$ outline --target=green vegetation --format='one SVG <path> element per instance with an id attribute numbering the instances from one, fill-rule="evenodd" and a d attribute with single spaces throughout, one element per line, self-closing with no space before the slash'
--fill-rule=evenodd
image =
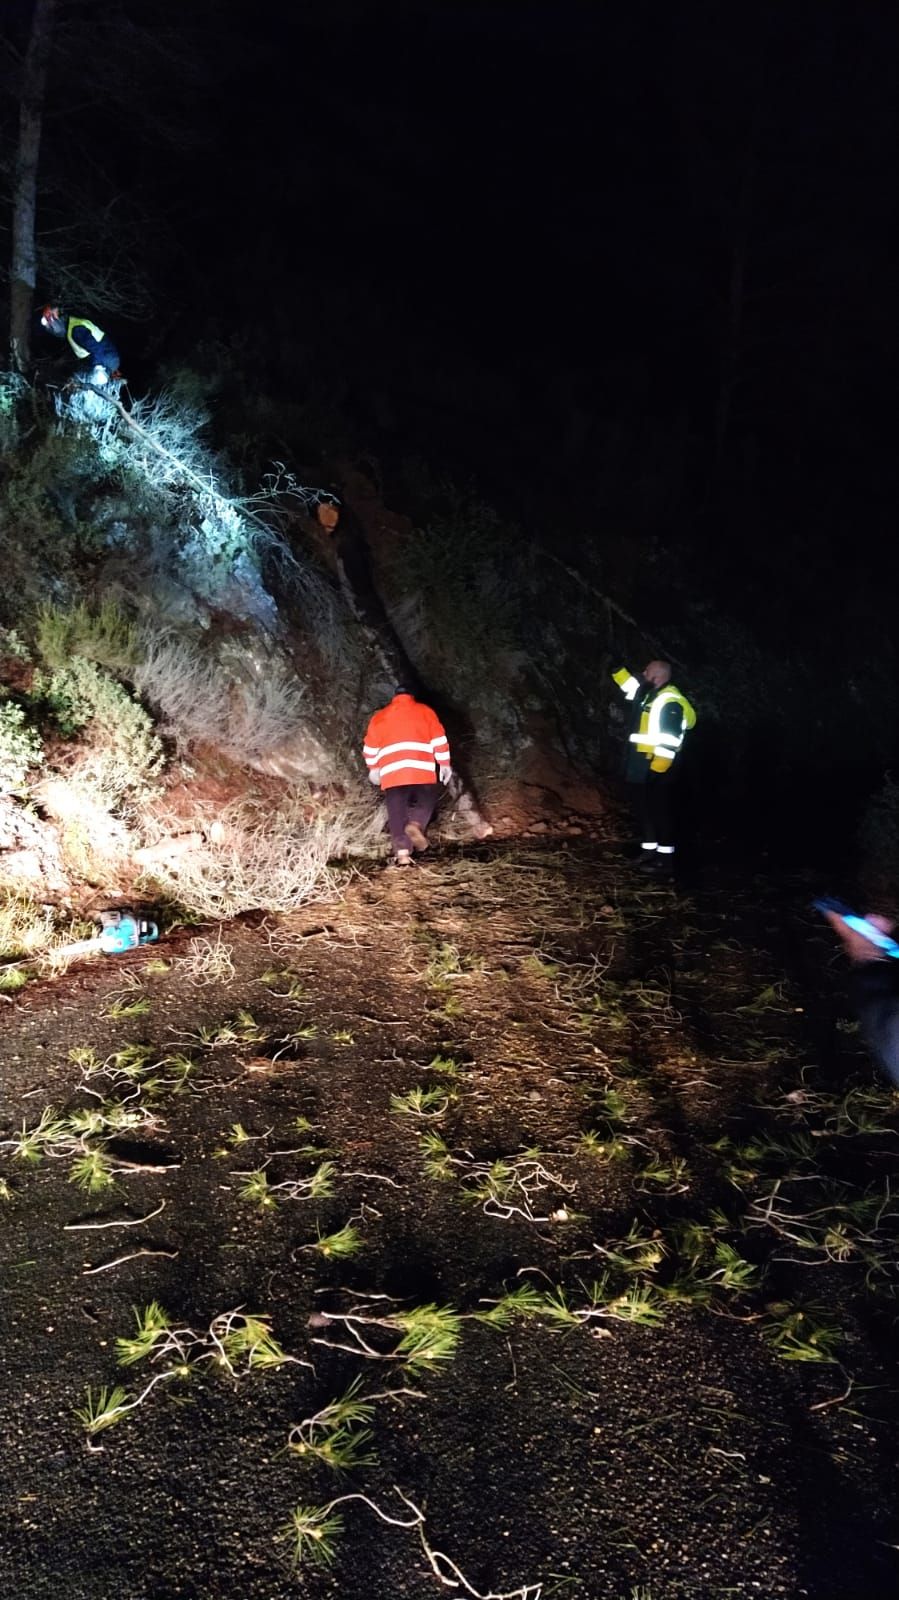
<path id="1" fill-rule="evenodd" d="M 257 1169 L 247 1175 L 246 1180 L 239 1192 L 241 1199 L 257 1206 L 263 1210 L 269 1210 L 276 1206 L 277 1202 L 271 1191 L 266 1171 L 262 1169 Z"/>
<path id="2" fill-rule="evenodd" d="M 788 1361 L 831 1364 L 837 1360 L 837 1352 L 842 1341 L 841 1329 L 821 1309 L 809 1306 L 804 1309 L 788 1303 L 778 1303 L 769 1306 L 769 1315 L 762 1325 L 763 1335 L 780 1357 Z"/>
<path id="3" fill-rule="evenodd" d="M 78 780 L 112 809 L 146 800 L 157 790 L 165 762 L 164 750 L 149 714 L 108 671 L 91 661 L 76 655 L 63 667 L 56 669 L 43 690 L 57 717 L 69 733 L 85 729 L 92 758 Z"/>
<path id="4" fill-rule="evenodd" d="M 73 657 L 81 657 L 114 672 L 122 672 L 133 666 L 140 652 L 136 628 L 111 598 L 105 596 L 96 608 L 81 601 L 68 608 L 44 604 L 38 612 L 36 624 L 36 651 L 52 672 L 67 671 Z"/>
<path id="5" fill-rule="evenodd" d="M 151 1009 L 150 1001 L 145 997 L 139 996 L 129 1000 L 123 997 L 118 997 L 110 1001 L 103 1014 L 110 1019 L 119 1020 L 148 1014 Z"/>
<path id="6" fill-rule="evenodd" d="M 119 1366 L 132 1366 L 152 1358 L 154 1373 L 141 1392 L 133 1396 L 123 1388 L 87 1390 L 86 1404 L 73 1412 L 89 1436 L 111 1426 L 146 1402 L 158 1385 L 187 1378 L 208 1363 L 234 1380 L 280 1367 L 296 1359 L 287 1354 L 272 1334 L 271 1318 L 234 1311 L 219 1314 L 203 1332 L 189 1327 L 175 1327 L 159 1303 L 154 1301 L 143 1309 L 135 1308 L 136 1334 L 116 1338 L 116 1353 Z"/>
<path id="7" fill-rule="evenodd" d="M 271 992 L 281 998 L 301 1001 L 309 999 L 303 979 L 295 972 L 289 968 L 282 969 L 271 969 L 262 974 L 259 980 L 271 989 Z"/>
<path id="8" fill-rule="evenodd" d="M 333 1470 L 348 1470 L 374 1464 L 377 1459 L 370 1448 L 374 1436 L 368 1424 L 374 1415 L 375 1403 L 361 1394 L 361 1381 L 357 1376 L 342 1396 L 330 1402 L 314 1415 L 290 1429 L 286 1448 L 306 1463 L 316 1460 Z"/>
<path id="9" fill-rule="evenodd" d="M 93 1148 L 88 1150 L 74 1162 L 70 1172 L 70 1180 L 87 1193 L 92 1195 L 104 1192 L 114 1186 L 114 1179 L 111 1171 L 109 1159 L 102 1148 Z"/>
<path id="10" fill-rule="evenodd" d="M 26 986 L 29 980 L 29 973 L 21 966 L 9 966 L 0 969 L 0 993 L 12 994 Z"/>
<path id="11" fill-rule="evenodd" d="M 257 1043 L 264 1039 L 266 1033 L 246 1008 L 240 1008 L 235 1016 L 217 1025 L 202 1026 L 197 1036 L 199 1042 L 208 1047 L 213 1048 L 230 1045 Z"/>
<path id="12" fill-rule="evenodd" d="M 523 1363 L 550 1344 L 573 1374 L 597 1350 L 624 1361 L 630 1348 L 673 1339 L 688 1322 L 699 1344 L 727 1320 L 727 1336 L 813 1370 L 781 1375 L 784 1383 L 813 1383 L 855 1348 L 845 1308 L 856 1289 L 888 1326 L 896 1307 L 889 1184 L 882 1170 L 866 1192 L 837 1180 L 842 1141 L 895 1136 L 896 1098 L 862 1083 L 825 1096 L 813 1067 L 795 1083 L 797 1043 L 766 1035 L 789 1026 L 794 1008 L 784 979 L 759 968 L 718 1014 L 702 995 L 704 1026 L 731 1030 L 718 1052 L 739 1081 L 731 1093 L 724 1070 L 712 1075 L 685 1023 L 695 973 L 650 894 L 611 905 L 586 887 L 553 904 L 532 852 L 504 860 L 497 928 L 509 913 L 511 873 L 531 874 L 521 928 L 502 927 L 503 969 L 495 975 L 486 898 L 465 878 L 465 912 L 443 904 L 419 939 L 416 969 L 429 1003 L 404 1036 L 388 1012 L 383 1034 L 399 1065 L 416 1063 L 424 1083 L 392 1096 L 387 1150 L 401 1143 L 437 1191 L 412 1170 L 342 1171 L 382 1164 L 350 1127 L 345 1161 L 324 1148 L 323 1124 L 293 1113 L 298 1100 L 318 1116 L 321 1071 L 361 1075 L 368 1030 L 351 1058 L 328 1048 L 354 1045 L 351 1006 L 328 1013 L 328 981 L 301 939 L 272 934 L 270 960 L 292 959 L 265 972 L 259 1010 L 191 1017 L 193 1058 L 133 1042 L 104 1058 L 89 1031 L 69 1057 L 80 1078 L 69 1104 L 44 1110 L 1 1145 L 22 1190 L 70 1183 L 100 1200 L 125 1179 L 109 1141 L 117 1131 L 160 1127 L 163 1100 L 181 1093 L 218 1096 L 225 1081 L 239 1086 L 213 1123 L 234 1171 L 219 1204 L 233 1233 L 225 1249 L 287 1244 L 297 1273 L 292 1311 L 317 1370 L 284 1375 L 277 1393 L 312 1411 L 308 1396 L 332 1367 L 387 1371 L 398 1388 L 364 1396 L 359 1379 L 289 1431 L 287 1473 L 302 1464 L 309 1496 L 279 1531 L 294 1564 L 332 1562 L 344 1521 L 339 1506 L 313 1504 L 317 1476 L 410 1462 L 428 1424 L 425 1389 L 454 1368 L 445 1403 L 453 1407 L 483 1360 L 512 1417 Z M 240 705 L 263 706 L 242 684 L 278 678 L 265 653 L 250 662 L 234 635 L 235 676 L 224 676 L 214 646 L 141 631 L 114 605 L 82 601 L 75 581 L 51 591 L 72 597 L 21 626 L 43 669 L 28 691 L 0 701 L 12 731 L 37 753 L 16 787 L 67 738 L 67 761 L 99 752 L 116 770 L 94 792 L 130 820 L 164 773 L 158 730 L 134 689 L 164 718 L 190 783 L 190 739 Z M 213 1371 L 229 1388 L 298 1361 L 275 1337 L 271 1318 L 240 1309 L 186 1328 L 152 1299 L 116 1343 L 118 1365 L 147 1372 L 145 1390 L 91 1389 L 75 1415 L 90 1440 L 162 1388 Z M 289 904 L 294 891 L 271 874 L 301 827 L 305 797 L 274 826 L 265 805 L 219 816 L 202 847 L 203 873 L 193 903 L 226 915 L 238 902 Z M 377 1245 L 403 1214 L 402 1241 L 423 1245 L 432 1207 L 453 1247 L 434 1229 L 422 1279 L 384 1271 Z M 208 531 L 196 533 L 225 573 L 242 531 L 211 505 Z M 91 1207 L 87 1226 L 129 1226 L 160 1198 Z M 526 1001 L 493 1030 L 492 991 L 520 971 Z M 175 977 L 230 981 L 227 962 L 199 949 L 193 966 L 178 956 Z M 35 904 L 7 923 L 9 960 L 25 959 L 30 916 L 39 934 L 43 914 Z M 127 1235 L 140 1256 L 179 1233 L 178 1190 L 170 1186 L 162 1236 Z M 266 728 L 292 736 L 298 705 L 276 684 Z M 403 1416 L 401 1447 L 381 1449 L 380 1399 Z M 716 948 L 704 904 L 687 931 L 706 955 Z M 435 574 L 461 557 L 426 549 L 424 606 Z M 148 1015 L 147 999 L 127 993 L 107 1016 Z M 421 1514 L 407 1501 L 400 1526 L 415 1529 L 429 1561 Z M 416 1306 L 390 1296 L 413 1282 L 435 1301 Z M 456 640 L 431 645 L 449 677 Z M 497 637 L 513 643 L 518 619 L 500 612 Z M 80 510 L 67 535 L 69 548 L 89 538 Z M 233 1283 L 263 1285 L 235 1255 Z M 449 1275 L 457 1252 L 468 1266 L 461 1293 Z M 637 920 L 645 937 L 635 961 L 627 940 Z M 264 1073 L 283 1056 L 292 1066 L 279 1082 Z M 270 1120 L 299 1137 L 252 1133 Z M 284 1210 L 289 1200 L 314 1202 L 297 1220 Z M 321 1037 L 321 1060 L 296 1046 Z M 177 1398 L 203 1406 L 203 1384 Z M 147 505 L 165 488 L 157 481 L 143 487 Z M 442 1027 L 464 1009 L 473 1026 Z M 484 659 L 474 654 L 470 672 L 484 679 Z M 42 1174 L 34 1185 L 29 1170 L 49 1155 Z M 358 983 L 369 978 L 363 940 Z M 338 1122 L 326 1092 L 320 1114 Z M 279 1213 L 266 1223 L 246 1208 Z M 243 1080 L 247 1060 L 261 1077 Z"/>
<path id="13" fill-rule="evenodd" d="M 125 1336 L 116 1338 L 116 1354 L 119 1365 L 131 1365 L 150 1356 L 157 1344 L 168 1332 L 171 1326 L 170 1320 L 158 1302 L 154 1301 L 141 1310 L 135 1306 L 134 1313 L 137 1325 L 137 1333 L 131 1337 Z"/>
<path id="14" fill-rule="evenodd" d="M 349 1259 L 359 1254 L 365 1245 L 364 1238 L 352 1223 L 348 1223 L 341 1229 L 326 1235 L 319 1232 L 315 1243 L 310 1247 L 326 1259 Z"/>
<path id="15" fill-rule="evenodd" d="M 343 1516 L 328 1509 L 299 1505 L 294 1508 L 287 1523 L 282 1526 L 278 1536 L 281 1541 L 289 1545 L 291 1563 L 294 1568 L 304 1564 L 323 1567 L 332 1564 L 336 1554 L 336 1541 L 343 1532 L 344 1524 Z"/>
<path id="16" fill-rule="evenodd" d="M 421 1119 L 428 1118 L 437 1119 L 446 1113 L 454 1097 L 441 1087 L 428 1087 L 416 1086 L 403 1095 L 393 1094 L 390 1100 L 390 1109 L 394 1114 L 417 1117 Z"/>
<path id="17" fill-rule="evenodd" d="M 87 1388 L 85 1405 L 74 1409 L 74 1414 L 81 1423 L 87 1433 L 92 1436 L 120 1421 L 130 1408 L 128 1392 L 119 1385 L 109 1389 L 105 1386 L 98 1389 L 95 1394 L 91 1387 Z"/>
<path id="18" fill-rule="evenodd" d="M 454 1057 L 436 1054 L 427 1065 L 427 1070 L 433 1072 L 446 1079 L 453 1081 L 458 1080 L 463 1074 L 463 1069 Z"/>
<path id="19" fill-rule="evenodd" d="M 435 1372 L 455 1358 L 461 1334 L 462 1318 L 452 1307 L 428 1304 L 407 1308 L 385 1309 L 376 1301 L 360 1300 L 350 1312 L 329 1311 L 319 1314 L 319 1319 L 326 1327 L 341 1325 L 354 1338 L 354 1346 L 340 1345 L 322 1335 L 314 1342 L 336 1349 L 355 1349 L 355 1353 L 376 1360 L 388 1360 L 399 1365 L 411 1375 L 420 1376 L 428 1372 Z M 368 1343 L 369 1331 L 376 1329 L 387 1334 L 392 1341 L 389 1350 L 379 1349 Z"/>
<path id="20" fill-rule="evenodd" d="M 8 701 L 0 701 L 0 795 L 23 790 L 29 771 L 42 765 L 43 751 L 41 739 L 35 729 L 27 725 L 24 711 L 21 705 Z"/>

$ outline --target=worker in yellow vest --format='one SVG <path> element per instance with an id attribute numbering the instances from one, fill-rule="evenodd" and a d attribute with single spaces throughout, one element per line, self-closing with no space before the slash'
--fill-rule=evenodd
<path id="1" fill-rule="evenodd" d="M 639 679 L 623 667 L 611 675 L 631 706 L 625 774 L 635 800 L 642 831 L 643 865 L 651 870 L 671 868 L 675 851 L 671 798 L 671 788 L 678 758 L 686 734 L 696 723 L 695 711 L 684 695 L 673 683 L 671 665 L 667 661 L 655 660 L 648 663 Z"/>
<path id="2" fill-rule="evenodd" d="M 120 377 L 118 351 L 112 340 L 101 328 L 85 317 L 64 313 L 58 306 L 48 305 L 43 308 L 40 319 L 42 328 L 57 338 L 65 340 L 81 365 L 79 376 L 84 375 L 84 381 L 95 387 L 104 387 L 110 380 Z"/>

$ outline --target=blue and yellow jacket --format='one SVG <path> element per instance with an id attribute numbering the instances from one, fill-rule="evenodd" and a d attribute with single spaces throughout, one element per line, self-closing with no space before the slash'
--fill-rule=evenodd
<path id="1" fill-rule="evenodd" d="M 670 682 L 660 689 L 635 677 L 628 669 L 622 668 L 612 674 L 614 681 L 632 705 L 632 714 L 628 727 L 628 751 L 626 775 L 630 781 L 642 781 L 648 771 L 662 773 L 669 770 L 682 747 L 686 733 L 696 725 L 696 714 L 690 703 L 678 688 Z"/>
<path id="2" fill-rule="evenodd" d="M 65 337 L 76 357 L 80 360 L 89 360 L 92 366 L 102 366 L 112 373 L 118 369 L 120 363 L 118 351 L 110 338 L 91 321 L 82 316 L 66 316 Z"/>

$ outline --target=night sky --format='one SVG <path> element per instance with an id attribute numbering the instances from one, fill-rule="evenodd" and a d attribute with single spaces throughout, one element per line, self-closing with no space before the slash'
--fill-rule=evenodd
<path id="1" fill-rule="evenodd" d="M 253 7 L 259 34 L 222 104 L 239 103 L 216 144 L 233 204 L 217 220 L 196 196 L 212 236 L 217 287 L 279 308 L 288 294 L 299 323 L 329 290 L 372 301 L 374 316 L 348 309 L 355 337 L 386 361 L 388 382 L 403 361 L 390 361 L 390 346 L 424 338 L 449 360 L 458 353 L 545 403 L 548 383 L 602 412 L 619 397 L 662 415 L 686 404 L 696 427 L 712 425 L 727 337 L 733 252 L 745 256 L 737 425 L 795 426 L 798 405 L 824 430 L 850 385 L 862 396 L 895 345 L 893 295 L 896 18 L 886 8 L 847 6 L 432 4 L 336 8 L 336 22 L 318 24 L 286 6 Z M 235 244 L 230 223 L 251 195 L 252 236 Z"/>

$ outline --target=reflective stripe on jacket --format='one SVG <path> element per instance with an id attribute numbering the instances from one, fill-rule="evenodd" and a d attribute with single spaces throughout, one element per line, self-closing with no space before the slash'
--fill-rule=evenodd
<path id="1" fill-rule="evenodd" d="M 674 684 L 670 683 L 657 690 L 635 678 L 627 669 L 621 668 L 612 677 L 627 699 L 635 703 L 635 725 L 629 733 L 628 738 L 634 754 L 645 759 L 655 771 L 666 771 L 682 747 L 686 732 L 695 727 L 696 715 L 691 703 Z"/>
<path id="2" fill-rule="evenodd" d="M 450 753 L 445 731 L 433 710 L 409 694 L 399 694 L 372 716 L 365 736 L 364 757 L 370 773 L 377 773 L 382 788 L 437 782 L 436 766 L 450 765 Z"/>
<path id="3" fill-rule="evenodd" d="M 629 741 L 635 745 L 639 754 L 673 758 L 681 748 L 685 734 L 696 722 L 695 712 L 685 696 L 672 684 L 668 684 L 653 695 L 642 707 L 638 729 L 629 735 Z"/>

